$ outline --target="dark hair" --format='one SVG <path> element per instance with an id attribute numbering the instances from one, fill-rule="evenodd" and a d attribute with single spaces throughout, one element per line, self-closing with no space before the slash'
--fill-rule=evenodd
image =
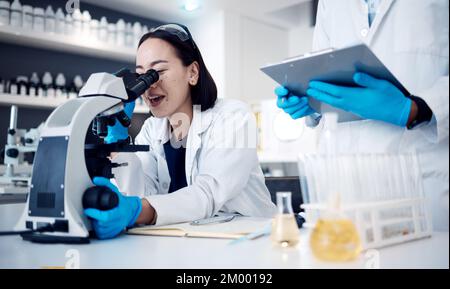
<path id="1" fill-rule="evenodd" d="M 207 69 L 197 45 L 196 45 L 189 32 L 185 26 L 179 25 L 184 28 L 190 39 L 187 41 L 182 41 L 179 37 L 164 30 L 151 31 L 143 35 L 139 41 L 138 48 L 140 47 L 142 43 L 151 38 L 155 38 L 163 40 L 171 44 L 175 49 L 177 55 L 181 60 L 184 66 L 188 66 L 195 61 L 197 61 L 199 65 L 199 77 L 197 85 L 191 87 L 191 96 L 193 105 L 201 105 L 201 111 L 205 111 L 215 106 L 217 98 L 217 88 L 214 80 Z"/>

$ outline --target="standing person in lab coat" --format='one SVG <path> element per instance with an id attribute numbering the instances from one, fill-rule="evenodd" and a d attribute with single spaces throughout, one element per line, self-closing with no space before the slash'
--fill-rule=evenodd
<path id="1" fill-rule="evenodd" d="M 101 211 L 94 209 L 85 209 L 85 214 L 92 219 L 95 232 L 100 239 L 113 238 L 127 227 L 137 224 L 153 224 L 160 225 L 190 221 L 211 217 L 219 212 L 238 213 L 246 216 L 263 217 L 270 217 L 277 211 L 264 182 L 264 178 L 256 153 L 256 126 L 254 117 L 248 106 L 241 102 L 232 100 L 217 100 L 217 90 L 215 84 L 204 63 L 201 54 L 188 29 L 184 26 L 176 24 L 167 24 L 152 30 L 141 38 L 138 48 L 136 60 L 136 72 L 141 74 L 151 69 L 157 70 L 161 78 L 144 93 L 143 98 L 153 116 L 147 119 L 135 140 L 135 144 L 150 146 L 150 152 L 124 153 L 115 155 L 113 161 L 117 163 L 128 163 L 127 167 L 114 170 L 116 186 L 104 178 L 94 178 L 94 184 L 111 188 L 119 197 L 119 206 L 109 211 Z M 128 139 L 128 130 L 118 123 L 108 129 L 108 135 L 105 139 L 106 144 Z M 131 117 L 134 107 L 134 103 L 125 106 L 126 113 Z M 141 196 L 127 196 L 120 192 L 137 194 Z"/>
<path id="2" fill-rule="evenodd" d="M 404 95 L 389 82 L 360 73 L 354 74 L 354 81 L 359 87 L 352 88 L 336 86 L 321 82 L 311 82 L 306 97 L 293 96 L 283 100 L 289 92 L 283 87 L 277 87 L 278 106 L 294 118 L 308 117 L 314 112 L 308 104 L 308 98 L 310 97 L 344 110 L 353 112 L 366 120 L 339 124 L 337 131 L 338 151 L 351 153 L 360 152 L 383 153 L 417 151 L 422 172 L 424 189 L 433 217 L 434 229 L 448 231 L 449 225 L 449 41 L 449 0 L 320 0 L 318 9 L 317 22 L 314 34 L 313 50 L 320 50 L 332 47 L 341 48 L 360 42 L 368 45 L 410 92 L 412 96 Z"/>

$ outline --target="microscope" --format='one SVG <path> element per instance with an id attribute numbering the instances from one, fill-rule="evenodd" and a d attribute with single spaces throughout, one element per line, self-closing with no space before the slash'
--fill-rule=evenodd
<path id="1" fill-rule="evenodd" d="M 6 165 L 4 174 L 0 176 L 0 194 L 14 194 L 27 196 L 31 179 L 31 173 L 29 169 L 24 172 L 18 172 L 19 167 L 28 169 L 29 165 L 26 161 L 26 156 L 29 154 L 34 154 L 36 151 L 40 133 L 42 129 L 42 124 L 38 128 L 28 129 L 17 129 L 18 107 L 15 105 L 11 105 L 10 122 L 7 134 L 7 143 L 4 150 L 4 164 Z"/>
<path id="2" fill-rule="evenodd" d="M 131 121 L 124 111 L 124 104 L 134 101 L 144 93 L 151 85 L 159 80 L 159 74 L 152 69 L 141 75 L 123 69 L 114 74 L 104 73 L 92 74 L 80 92 L 78 98 L 69 100 L 54 110 L 46 121 L 41 133 L 35 156 L 29 195 L 25 209 L 15 229 L 23 232 L 22 238 L 33 242 L 44 243 L 89 243 L 91 224 L 83 212 L 85 208 L 97 208 L 101 210 L 113 209 L 118 203 L 117 195 L 105 187 L 95 187 L 92 182 L 93 177 L 113 178 L 112 169 L 126 164 L 113 163 L 109 155 L 114 152 L 127 152 L 148 151 L 150 147 L 132 145 L 129 140 L 112 144 L 105 144 L 102 140 L 107 134 L 107 127 L 118 121 L 127 128 Z M 96 142 L 86 143 L 86 137 L 90 127 L 96 136 Z"/>

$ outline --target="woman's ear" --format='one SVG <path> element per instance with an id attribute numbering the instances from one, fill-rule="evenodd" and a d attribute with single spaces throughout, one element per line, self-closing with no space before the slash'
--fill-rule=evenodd
<path id="1" fill-rule="evenodd" d="M 197 61 L 194 61 L 193 63 L 189 65 L 188 70 L 188 81 L 191 86 L 195 86 L 198 82 L 199 76 L 199 65 Z"/>

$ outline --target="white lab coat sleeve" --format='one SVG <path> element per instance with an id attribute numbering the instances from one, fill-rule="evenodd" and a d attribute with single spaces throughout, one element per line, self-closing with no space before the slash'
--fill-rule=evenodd
<path id="1" fill-rule="evenodd" d="M 198 173 L 191 185 L 167 195 L 156 195 L 147 197 L 148 201 L 155 209 L 157 213 L 156 225 L 161 225 L 184 222 L 210 217 L 217 213 L 227 201 L 232 199 L 242 192 L 249 180 L 250 175 L 255 166 L 259 165 L 256 152 L 256 140 L 253 145 L 252 139 L 256 139 L 256 124 L 253 114 L 248 110 L 243 111 L 242 107 L 239 109 L 217 116 L 208 130 L 201 148 L 198 152 Z"/>
<path id="2" fill-rule="evenodd" d="M 449 137 L 449 76 L 448 75 L 438 79 L 432 87 L 423 92 L 419 93 L 418 96 L 422 98 L 427 104 L 433 112 L 433 118 L 428 125 L 422 126 L 418 128 L 421 132 L 423 132 L 428 141 L 435 143 L 438 143 L 445 139 Z"/>
<path id="3" fill-rule="evenodd" d="M 330 39 L 329 34 L 328 23 L 331 22 L 326 20 L 330 17 L 326 1 L 324 0 L 320 0 L 318 4 L 318 8 L 317 13 L 316 22 L 313 39 L 313 45 L 312 50 L 315 51 L 326 49 L 331 47 Z"/>
<path id="4" fill-rule="evenodd" d="M 113 172 L 115 176 L 115 180 L 118 187 L 121 192 L 127 195 L 135 195 L 143 197 L 158 193 L 157 160 L 152 150 L 149 129 L 148 120 L 143 126 L 140 132 L 135 139 L 135 145 L 150 145 L 150 152 L 124 153 L 119 153 L 114 157 L 113 162 L 120 163 L 126 163 L 126 166 L 117 168 Z"/>

